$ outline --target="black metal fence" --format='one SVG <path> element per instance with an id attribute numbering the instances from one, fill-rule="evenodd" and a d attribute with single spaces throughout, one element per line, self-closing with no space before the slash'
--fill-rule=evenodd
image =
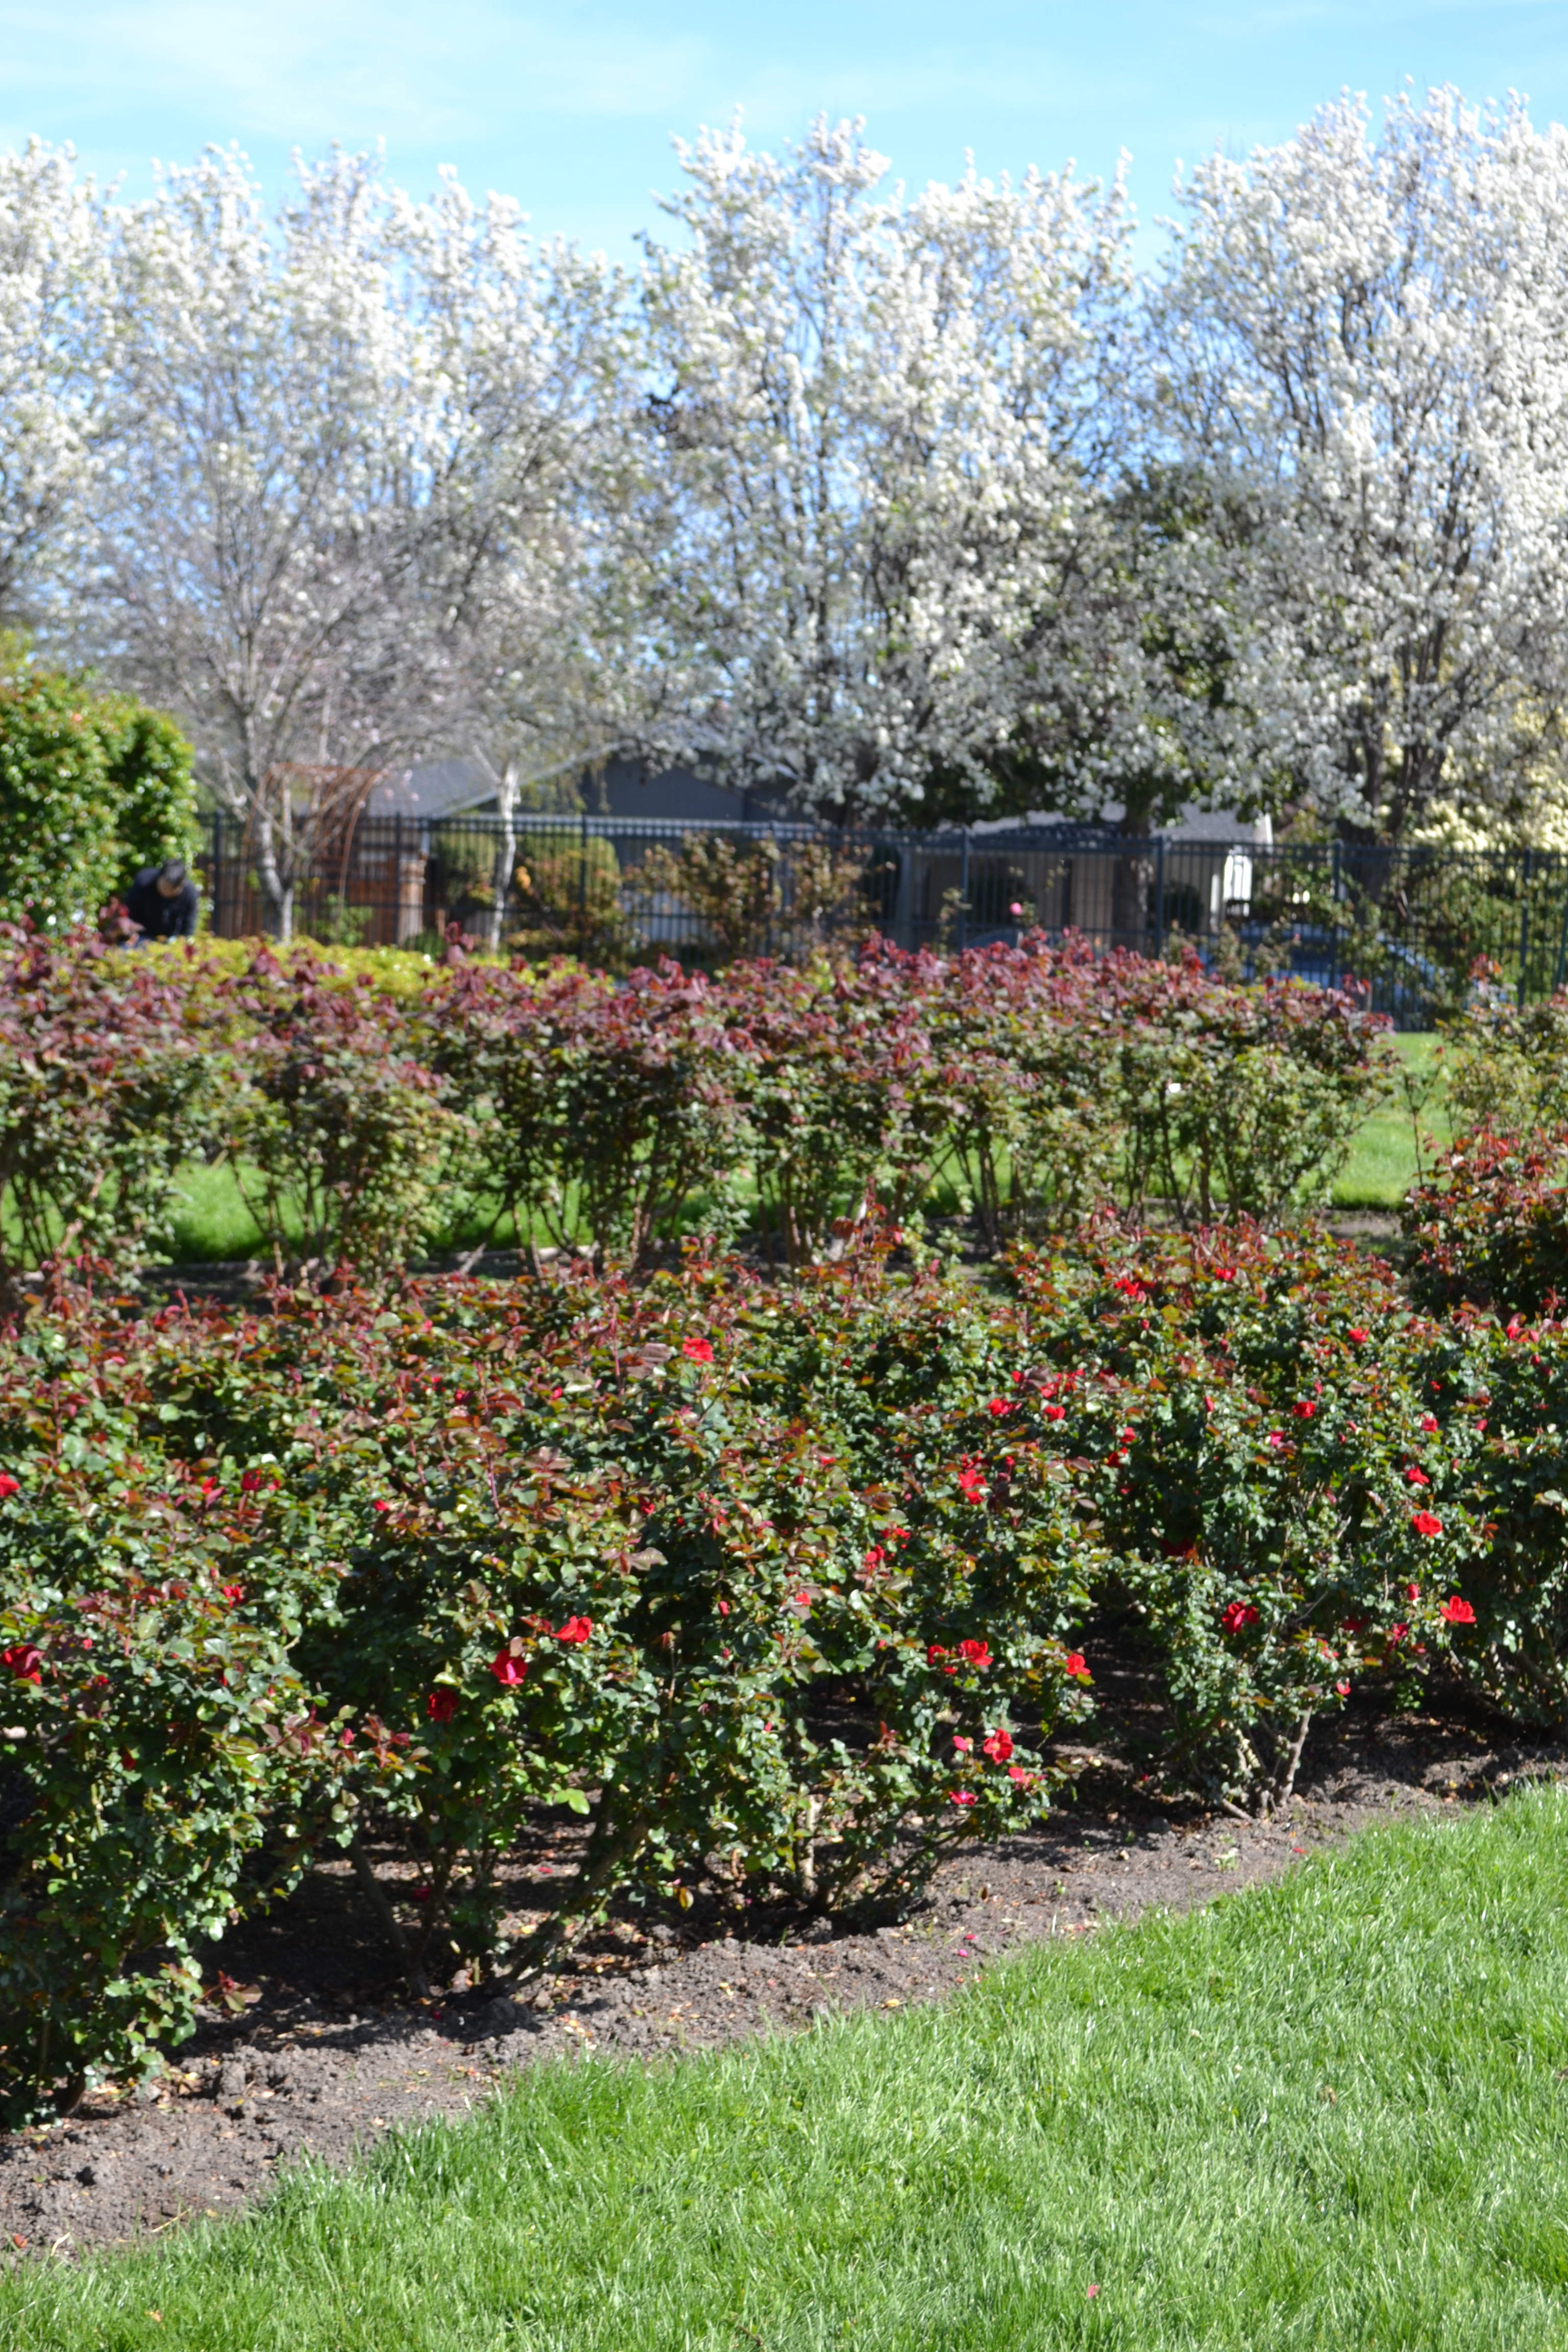
<path id="1" fill-rule="evenodd" d="M 1468 855 L 1434 848 L 1127 836 L 1079 826 L 953 829 L 922 834 L 822 829 L 809 825 L 521 815 L 509 835 L 493 816 L 366 818 L 299 864 L 288 914 L 294 932 L 331 943 L 436 948 L 453 921 L 486 945 L 531 955 L 566 951 L 616 967 L 661 950 L 704 966 L 743 953 L 799 954 L 824 941 L 880 932 L 905 947 L 956 948 L 1015 937 L 1030 927 L 1158 956 L 1190 941 L 1207 961 L 1246 976 L 1279 969 L 1324 983 L 1355 982 L 1403 1028 L 1421 1028 L 1465 996 L 1477 957 L 1487 957 L 1521 1001 L 1548 993 L 1568 977 L 1568 856 L 1527 850 Z M 280 911 L 263 894 L 253 845 L 238 822 L 209 816 L 201 871 L 210 928 L 227 937 L 278 931 Z"/>

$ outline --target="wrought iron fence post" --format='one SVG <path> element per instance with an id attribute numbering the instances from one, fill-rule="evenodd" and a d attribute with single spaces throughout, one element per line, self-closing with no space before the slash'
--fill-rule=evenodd
<path id="1" fill-rule="evenodd" d="M 585 921 L 587 867 L 588 818 L 585 811 L 581 817 L 578 898 L 578 909 L 580 932 L 579 953 L 583 952 L 581 936 Z"/>
<path id="2" fill-rule="evenodd" d="M 1338 914 L 1342 893 L 1342 845 L 1337 838 L 1331 845 L 1331 859 L 1329 981 L 1331 988 L 1339 986 L 1339 948 Z"/>
<path id="3" fill-rule="evenodd" d="M 1520 966 L 1517 996 L 1518 1007 L 1522 1009 L 1526 1001 L 1527 986 L 1527 964 L 1530 933 L 1530 887 L 1532 876 L 1532 851 L 1528 846 L 1524 853 L 1524 867 L 1522 887 L 1520 945 Z"/>
<path id="4" fill-rule="evenodd" d="M 961 953 L 967 945 L 967 933 L 969 911 L 970 829 L 966 824 L 963 829 L 961 860 L 960 900 L 958 929 L 958 947 Z"/>
<path id="5" fill-rule="evenodd" d="M 1154 955 L 1157 960 L 1163 958 L 1164 928 L 1164 863 L 1165 843 L 1164 837 L 1163 834 L 1156 836 L 1156 862 L 1154 922 Z"/>
<path id="6" fill-rule="evenodd" d="M 1553 982 L 1553 991 L 1563 989 L 1568 971 L 1568 863 L 1559 852 L 1556 856 L 1557 872 L 1563 886 L 1563 913 Z"/>

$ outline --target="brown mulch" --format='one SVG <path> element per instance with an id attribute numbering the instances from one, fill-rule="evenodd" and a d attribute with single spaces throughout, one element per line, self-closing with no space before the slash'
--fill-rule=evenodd
<path id="1" fill-rule="evenodd" d="M 1312 1852 L 1376 1822 L 1480 1801 L 1524 1776 L 1568 1770 L 1568 1749 L 1482 1722 L 1387 1716 L 1372 1702 L 1318 1730 L 1308 1747 L 1298 1796 L 1272 1822 L 1144 1801 L 1112 1759 L 1079 1754 L 1078 1794 L 1037 1833 L 992 1848 L 970 1847 L 943 1867 L 922 1906 L 903 1925 L 851 1934 L 782 1915 L 744 1924 L 700 1912 L 616 1921 L 541 1991 L 521 2003 L 460 1990 L 421 2006 L 404 1994 L 347 1866 L 318 1873 L 285 1906 L 238 1932 L 211 1956 L 243 1988 L 244 2015 L 208 2014 L 165 2078 L 136 2096 L 97 2095 L 60 2126 L 0 2141 L 0 2229 L 25 2252 L 68 2259 L 92 2243 L 133 2242 L 256 2199 L 280 2168 L 307 2154 L 340 2165 L 396 2126 L 466 2113 L 523 2066 L 574 2052 L 648 2060 L 805 2026 L 818 2015 L 943 1999 L 1007 1949 L 1046 1938 L 1079 1936 L 1154 1906 L 1177 1911 L 1276 1876 Z M 519 1861 L 519 1904 L 543 1868 L 543 1844 Z"/>

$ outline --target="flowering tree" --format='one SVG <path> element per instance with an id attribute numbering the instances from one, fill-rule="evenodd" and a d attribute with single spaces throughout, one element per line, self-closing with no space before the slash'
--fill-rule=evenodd
<path id="1" fill-rule="evenodd" d="M 187 715 L 215 789 L 248 824 L 278 930 L 289 936 L 294 878 L 309 851 L 352 827 L 366 793 L 393 758 L 437 741 L 466 749 L 502 741 L 500 767 L 510 775 L 532 735 L 558 733 L 572 639 L 569 578 L 578 553 L 561 485 L 614 283 L 574 255 L 533 256 L 508 201 L 478 211 L 450 174 L 428 205 L 385 189 L 363 156 L 300 166 L 297 194 L 270 224 L 241 157 L 213 152 L 117 221 L 112 372 L 117 443 L 99 505 L 102 601 L 125 667 Z"/>
<path id="2" fill-rule="evenodd" d="M 443 677 L 439 726 L 452 743 L 481 761 L 495 782 L 500 815 L 488 945 L 497 950 L 516 851 L 513 820 L 531 780 L 582 763 L 605 734 L 604 667 L 595 636 L 593 592 L 605 537 L 605 504 L 592 488 L 614 441 L 624 366 L 624 282 L 602 260 L 564 245 L 536 250 L 514 203 L 493 195 L 481 211 L 447 171 L 434 200 L 422 205 L 391 191 L 385 240 L 413 338 L 419 404 L 414 468 L 425 499 L 418 541 L 418 610 Z"/>
<path id="3" fill-rule="evenodd" d="M 1534 131 L 1519 103 L 1483 118 L 1442 90 L 1419 106 L 1398 100 L 1374 137 L 1363 103 L 1346 98 L 1324 109 L 1292 140 L 1238 163 L 1216 155 L 1187 181 L 1173 263 L 1151 300 L 1150 442 L 1209 476 L 1215 528 L 1193 537 L 1190 551 L 1229 583 L 1215 609 L 1236 688 L 1206 744 L 1194 709 L 1199 756 L 1220 783 L 1309 797 L 1327 813 L 1397 836 L 1455 789 L 1505 794 L 1559 728 L 1568 688 L 1568 374 L 1563 357 L 1568 318 L 1568 134 Z"/>
<path id="4" fill-rule="evenodd" d="M 287 933 L 300 856 L 352 824 L 367 787 L 393 759 L 437 743 L 489 762 L 504 815 L 491 901 L 496 941 L 528 784 L 617 744 L 707 760 L 830 815 L 1121 807 L 1133 836 L 1194 800 L 1232 806 L 1306 800 L 1352 827 L 1426 832 L 1458 802 L 1479 813 L 1551 795 L 1568 690 L 1567 133 L 1536 133 L 1519 105 L 1482 118 L 1447 92 L 1392 106 L 1380 131 L 1349 99 L 1244 164 L 1215 157 L 1189 178 L 1173 258 L 1135 310 L 1123 196 L 1053 176 L 901 191 L 854 125 L 819 122 L 780 157 L 750 152 L 736 130 L 684 147 L 672 241 L 647 240 L 637 299 L 600 260 L 531 245 L 512 205 L 475 205 L 449 174 L 424 205 L 386 188 L 363 156 L 307 166 L 275 221 L 237 152 L 167 174 L 148 204 L 104 208 L 47 150 L 0 159 L 0 598 L 71 614 L 87 651 L 182 717 L 217 795 L 247 819 L 278 929 Z M 1144 868 L 1130 845 L 1120 928 L 1138 931 Z"/>
<path id="5" fill-rule="evenodd" d="M 375 249 L 373 175 L 361 158 L 301 170 L 298 193 L 272 232 L 242 157 L 213 152 L 117 220 L 111 380 L 116 448 L 98 499 L 99 546 L 105 621 L 132 677 L 187 718 L 209 781 L 252 828 L 258 868 L 279 932 L 288 936 L 301 836 L 369 786 L 414 702 L 401 590 L 410 575 L 411 487 L 401 463 L 413 394 L 407 346 Z"/>
<path id="6" fill-rule="evenodd" d="M 101 209 L 89 184 L 77 182 L 70 155 L 31 141 L 23 153 L 0 153 L 0 617 L 27 617 L 50 572 L 63 567 L 95 446 L 100 383 Z"/>
<path id="7" fill-rule="evenodd" d="M 1020 640 L 1032 634 L 1036 698 L 1052 656 L 1042 620 L 1069 591 L 1081 506 L 1104 463 L 1112 410 L 1100 396 L 1108 341 L 1126 282 L 1128 225 L 1119 186 L 1103 198 L 1063 177 L 929 187 L 915 199 L 880 193 L 887 167 L 852 125 L 817 122 L 803 144 L 776 159 L 747 150 L 737 129 L 680 150 L 689 186 L 666 207 L 688 234 L 679 248 L 647 241 L 643 294 L 647 383 L 629 601 L 662 696 L 645 723 L 667 749 L 717 747 L 736 778 L 786 782 L 798 801 L 836 814 L 920 803 L 932 780 L 957 775 L 984 801 L 994 789 L 987 759 L 1006 730 Z"/>

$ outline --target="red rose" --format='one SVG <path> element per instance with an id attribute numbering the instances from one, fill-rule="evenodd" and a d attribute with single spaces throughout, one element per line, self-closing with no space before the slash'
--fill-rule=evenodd
<path id="1" fill-rule="evenodd" d="M 7 1498 L 20 1491 L 20 1482 L 10 1473 L 0 1473 L 0 1499 Z"/>
<path id="2" fill-rule="evenodd" d="M 593 1622 L 586 1617 L 573 1615 L 556 1631 L 555 1637 L 558 1642 L 569 1645 L 580 1645 L 587 1643 L 593 1633 Z"/>
<path id="3" fill-rule="evenodd" d="M 1074 1652 L 1068 1654 L 1064 1663 L 1064 1672 L 1068 1678 L 1077 1679 L 1087 1682 L 1091 1679 L 1083 1654 Z"/>
<path id="4" fill-rule="evenodd" d="M 935 1664 L 945 1659 L 949 1655 L 946 1647 L 933 1643 L 928 1646 L 927 1656 L 928 1664 Z"/>
<path id="5" fill-rule="evenodd" d="M 978 1669 L 988 1668 L 993 1662 L 988 1646 L 984 1642 L 973 1639 L 966 1639 L 959 1644 L 959 1654 L 970 1665 Z"/>
<path id="6" fill-rule="evenodd" d="M 1223 1630 L 1230 1635 L 1258 1622 L 1259 1613 L 1258 1608 L 1254 1605 L 1237 1601 L 1227 1605 L 1222 1613 L 1221 1622 Z"/>
<path id="7" fill-rule="evenodd" d="M 955 1751 L 966 1754 L 972 1752 L 973 1744 L 972 1738 L 955 1735 L 952 1739 L 952 1746 Z"/>
<path id="8" fill-rule="evenodd" d="M 714 1360 L 714 1352 L 710 1341 L 703 1336 L 691 1336 L 683 1340 L 683 1352 L 687 1359 L 696 1363 L 708 1364 Z"/>
<path id="9" fill-rule="evenodd" d="M 438 1725 L 446 1725 L 451 1721 L 458 1706 L 458 1693 L 445 1686 L 431 1690 L 426 1698 L 426 1713 L 429 1720 Z"/>
<path id="10" fill-rule="evenodd" d="M 1043 1417 L 1054 1421 L 1059 1421 L 1065 1417 L 1065 1407 L 1056 1403 L 1047 1403 L 1042 1408 Z"/>
<path id="11" fill-rule="evenodd" d="M 1037 1776 L 1019 1766 L 1009 1766 L 1009 1778 L 1016 1784 L 1022 1787 L 1034 1785 Z"/>
<path id="12" fill-rule="evenodd" d="M 1298 1400 L 1294 1404 L 1292 1410 L 1296 1416 L 1304 1419 L 1310 1419 L 1315 1415 L 1316 1404 L 1311 1400 Z"/>
<path id="13" fill-rule="evenodd" d="M 1452 1624 L 1473 1624 L 1476 1621 L 1476 1614 L 1472 1605 L 1461 1597 L 1454 1594 L 1444 1603 L 1439 1613 L 1444 1620 Z"/>
<path id="14" fill-rule="evenodd" d="M 960 1790 L 950 1792 L 950 1801 L 957 1806 L 965 1807 L 972 1805 L 976 1801 L 974 1794 L 967 1790 Z"/>
<path id="15" fill-rule="evenodd" d="M 1419 1465 L 1410 1465 L 1405 1472 L 1406 1482 L 1414 1486 L 1426 1486 L 1431 1485 L 1428 1476 Z"/>
<path id="16" fill-rule="evenodd" d="M 989 1402 L 988 1410 L 994 1416 L 1001 1417 L 1012 1410 L 1012 1401 L 1001 1398 L 993 1398 Z"/>
<path id="17" fill-rule="evenodd" d="M 993 1761 L 999 1764 L 1007 1763 L 1012 1757 L 1014 1745 L 1009 1733 L 1005 1728 L 999 1727 L 991 1732 L 983 1742 L 983 1752 Z"/>
<path id="18" fill-rule="evenodd" d="M 1443 1532 L 1442 1522 L 1429 1511 L 1423 1510 L 1412 1515 L 1410 1524 L 1414 1531 L 1425 1538 L 1436 1537 Z"/>
<path id="19" fill-rule="evenodd" d="M 23 1680 L 37 1684 L 41 1682 L 41 1653 L 30 1644 L 17 1643 L 0 1652 L 0 1662 L 9 1667 L 15 1675 Z"/>
<path id="20" fill-rule="evenodd" d="M 958 1483 L 961 1492 L 970 1499 L 984 1499 L 986 1490 L 983 1475 L 977 1467 L 966 1467 L 960 1470 Z"/>
<path id="21" fill-rule="evenodd" d="M 1347 1337 L 1350 1341 L 1356 1344 L 1364 1343 L 1370 1336 L 1367 1328 L 1356 1327 L 1348 1330 Z"/>
<path id="22" fill-rule="evenodd" d="M 248 1494 L 262 1490 L 264 1483 L 262 1474 L 255 1469 L 243 1472 L 240 1483 L 242 1491 Z"/>
<path id="23" fill-rule="evenodd" d="M 526 1673 L 526 1662 L 515 1654 L 509 1645 L 499 1652 L 490 1664 L 489 1670 L 503 1686 L 514 1685 L 522 1680 Z"/>
<path id="24" fill-rule="evenodd" d="M 1422 1431 L 1429 1433 L 1436 1431 L 1438 1425 L 1435 1417 L 1429 1413 L 1423 1417 L 1421 1423 Z"/>
<path id="25" fill-rule="evenodd" d="M 1336 1683 L 1335 1687 L 1337 1694 L 1342 1698 L 1348 1696 L 1351 1691 L 1352 1685 L 1350 1680 L 1341 1680 Z"/>
<path id="26" fill-rule="evenodd" d="M 1286 1442 L 1283 1433 L 1276 1430 L 1268 1433 L 1267 1442 L 1269 1446 L 1275 1448 L 1280 1448 L 1284 1446 Z"/>

